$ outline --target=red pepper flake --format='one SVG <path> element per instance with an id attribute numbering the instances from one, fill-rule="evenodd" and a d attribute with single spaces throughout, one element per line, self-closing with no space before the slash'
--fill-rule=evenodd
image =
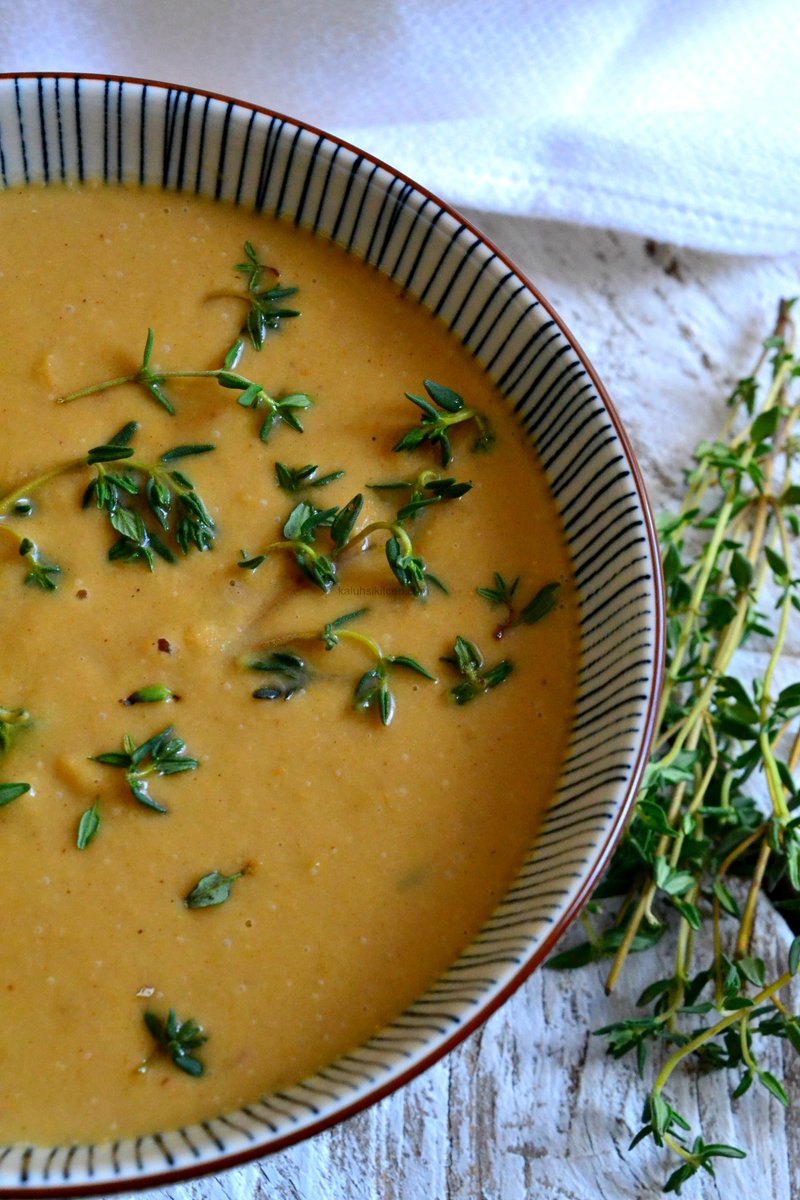
<path id="1" fill-rule="evenodd" d="M 157 646 L 159 651 L 170 654 L 172 653 L 172 647 L 170 642 L 166 638 L 160 637 L 157 642 Z"/>

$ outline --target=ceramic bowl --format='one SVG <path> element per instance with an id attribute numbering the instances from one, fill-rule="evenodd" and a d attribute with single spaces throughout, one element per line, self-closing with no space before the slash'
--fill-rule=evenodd
<path id="1" fill-rule="evenodd" d="M 581 654 L 579 689 L 569 750 L 540 834 L 507 895 L 470 946 L 424 997 L 366 1044 L 292 1087 L 198 1125 L 104 1145 L 0 1146 L 0 1195 L 30 1191 L 68 1195 L 150 1186 L 228 1167 L 292 1144 L 363 1108 L 419 1073 L 476 1028 L 539 963 L 585 901 L 605 864 L 628 815 L 647 756 L 660 673 L 663 615 L 656 539 L 641 478 L 622 427 L 589 362 L 543 297 L 486 238 L 430 193 L 364 152 L 283 116 L 228 99 L 172 86 L 118 78 L 27 76 L 0 78 L 0 172 L 4 186 L 91 178 L 207 195 L 285 218 L 336 241 L 380 270 L 443 320 L 495 381 L 535 444 L 563 521 L 579 595 Z"/>

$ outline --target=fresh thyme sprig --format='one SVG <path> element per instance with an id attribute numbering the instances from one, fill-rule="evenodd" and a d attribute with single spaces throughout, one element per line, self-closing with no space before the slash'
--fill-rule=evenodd
<path id="1" fill-rule="evenodd" d="M 433 682 L 438 680 L 415 659 L 406 655 L 385 654 L 374 639 L 348 627 L 351 622 L 359 618 L 367 610 L 357 610 L 345 614 L 326 624 L 321 636 L 327 650 L 331 650 L 342 641 L 349 641 L 365 649 L 374 659 L 374 664 L 357 681 L 354 691 L 353 708 L 377 712 L 383 725 L 388 727 L 395 713 L 396 703 L 389 681 L 392 668 L 399 667 L 417 674 Z"/>
<path id="2" fill-rule="evenodd" d="M 423 380 L 428 398 L 407 392 L 405 396 L 423 412 L 419 424 L 406 431 L 393 447 L 395 451 L 414 450 L 426 442 L 438 448 L 442 465 L 446 467 L 451 461 L 453 456 L 451 434 L 453 427 L 463 422 L 474 421 L 478 431 L 471 448 L 475 451 L 487 450 L 495 443 L 495 436 L 487 418 L 465 404 L 464 399 L 452 389 L 432 380 Z"/>
<path id="3" fill-rule="evenodd" d="M 598 1030 L 616 1058 L 634 1052 L 641 1075 L 646 1072 L 651 1051 L 667 1052 L 647 1095 L 641 1127 L 631 1145 L 650 1137 L 681 1160 L 666 1180 L 665 1191 L 675 1191 L 700 1170 L 713 1173 L 713 1158 L 744 1156 L 739 1147 L 688 1139 L 689 1123 L 665 1098 L 671 1073 L 692 1060 L 705 1070 L 731 1069 L 738 1073 L 737 1098 L 757 1082 L 781 1103 L 788 1102 L 783 1084 L 761 1065 L 757 1045 L 763 1037 L 779 1037 L 800 1053 L 800 1018 L 781 996 L 800 966 L 800 937 L 791 943 L 786 971 L 768 982 L 763 961 L 751 952 L 758 895 L 780 890 L 796 906 L 800 889 L 800 796 L 794 779 L 800 759 L 800 681 L 778 689 L 774 678 L 787 639 L 791 614 L 800 608 L 800 585 L 792 565 L 794 541 L 800 531 L 800 490 L 792 477 L 800 444 L 796 431 L 800 410 L 796 389 L 800 363 L 794 354 L 791 304 L 781 303 L 774 334 L 766 339 L 753 374 L 740 381 L 729 398 L 730 415 L 719 439 L 698 445 L 679 512 L 658 522 L 667 595 L 667 669 L 652 757 L 637 800 L 635 816 L 589 909 L 603 921 L 583 920 L 590 940 L 551 959 L 554 968 L 612 957 L 607 988 L 617 987 L 629 952 L 646 948 L 675 932 L 675 962 L 672 974 L 654 981 L 637 999 L 641 1012 Z M 766 667 L 750 682 L 737 673 L 736 649 L 755 636 L 766 640 Z M 774 599 L 775 627 L 762 610 L 762 593 L 768 586 Z M 765 809 L 752 798 L 759 786 L 765 795 Z"/>
<path id="4" fill-rule="evenodd" d="M 353 708 L 376 712 L 384 726 L 391 724 L 396 708 L 396 700 L 389 681 L 394 668 L 403 668 L 436 683 L 436 678 L 414 658 L 407 655 L 386 654 L 372 637 L 348 627 L 367 613 L 368 609 L 358 609 L 344 614 L 327 623 L 321 631 L 292 637 L 294 643 L 321 642 L 329 652 L 342 642 L 349 642 L 366 651 L 373 660 L 372 666 L 358 678 L 354 688 Z M 289 649 L 268 650 L 266 654 L 252 658 L 247 663 L 248 668 L 269 673 L 275 681 L 268 686 L 259 688 L 253 693 L 255 698 L 271 700 L 288 699 L 297 692 L 305 689 L 312 678 L 312 672 L 306 661 Z"/>
<path id="5" fill-rule="evenodd" d="M 561 588 L 557 582 L 550 582 L 539 588 L 530 601 L 520 609 L 515 608 L 514 598 L 519 582 L 519 576 L 508 582 L 500 573 L 495 572 L 493 586 L 476 588 L 477 594 L 488 600 L 492 606 L 503 605 L 508 609 L 505 621 L 498 625 L 494 633 L 496 639 L 502 639 L 508 631 L 520 625 L 529 625 L 537 623 L 550 613 L 557 605 Z"/>
<path id="6" fill-rule="evenodd" d="M 90 757 L 92 761 L 124 770 L 126 782 L 131 793 L 140 804 L 162 814 L 169 811 L 149 793 L 150 777 L 154 775 L 167 776 L 196 769 L 200 765 L 198 760 L 187 754 L 184 741 L 174 735 L 173 727 L 169 726 L 137 746 L 130 734 L 123 735 L 123 751 L 109 751 Z"/>
<path id="7" fill-rule="evenodd" d="M 374 521 L 354 532 L 355 521 L 361 508 L 361 495 L 350 502 L 351 507 L 346 516 L 342 518 L 336 530 L 336 554 L 337 558 L 356 547 L 363 547 L 369 538 L 377 532 L 386 531 L 389 535 L 385 544 L 385 553 L 388 564 L 393 574 L 402 587 L 418 598 L 424 599 L 428 593 L 428 585 L 432 583 L 442 591 L 446 591 L 444 584 L 428 570 L 425 559 L 415 551 L 412 539 L 399 514 L 393 521 Z"/>
<path id="8" fill-rule="evenodd" d="M 178 460 L 212 451 L 216 447 L 208 444 L 179 445 L 163 453 L 155 464 L 137 460 L 129 443 L 139 426 L 133 421 L 128 423 L 106 443 L 91 448 L 85 456 L 67 461 L 20 485 L 0 500 L 0 528 L 18 540 L 20 556 L 27 561 L 28 571 L 23 582 L 36 584 L 47 590 L 55 590 L 59 566 L 43 561 L 34 542 L 6 523 L 18 514 L 27 519 L 35 512 L 31 497 L 55 478 L 79 469 L 94 468 L 94 475 L 83 493 L 82 508 L 92 505 L 105 513 L 117 538 L 109 550 L 109 559 L 128 561 L 143 559 L 152 571 L 155 554 L 171 563 L 177 561 L 173 549 L 161 534 L 167 535 L 184 555 L 193 547 L 201 551 L 211 548 L 215 535 L 215 524 L 190 478 L 172 464 Z M 160 532 L 146 522 L 142 509 L 155 518 Z M 124 469 L 114 466 L 124 462 Z"/>
<path id="9" fill-rule="evenodd" d="M 340 511 L 331 529 L 336 548 L 335 555 L 337 559 L 357 547 L 363 547 L 374 533 L 385 531 L 389 534 L 385 544 L 385 555 L 391 571 L 402 587 L 418 598 L 427 598 L 430 584 L 446 594 L 447 589 L 444 583 L 428 569 L 425 559 L 416 551 L 407 524 L 422 510 L 446 501 L 459 499 L 471 489 L 472 484 L 437 478 L 424 480 L 417 495 L 412 492 L 412 497 L 399 508 L 393 520 L 374 521 L 359 529 L 355 528 L 364 498 L 359 494 Z"/>
<path id="10" fill-rule="evenodd" d="M 20 732 L 24 731 L 30 724 L 30 714 L 23 708 L 10 708 L 0 705 L 0 758 L 8 751 Z M 0 782 L 0 807 L 3 807 L 30 791 L 30 784 L 22 782 Z"/>
<path id="11" fill-rule="evenodd" d="M 259 427 L 259 437 L 262 442 L 267 443 L 273 431 L 284 423 L 300 434 L 305 430 L 298 414 L 313 407 L 314 401 L 307 393 L 294 392 L 278 397 L 273 397 L 259 384 L 239 375 L 226 371 L 218 374 L 218 381 L 221 387 L 240 391 L 237 402 L 240 406 L 257 412 L 263 411 L 265 415 Z"/>
<path id="12" fill-rule="evenodd" d="M 247 315 L 238 336 L 226 352 L 224 361 L 226 367 L 234 367 L 241 357 L 247 338 L 255 351 L 260 351 L 268 334 L 278 330 L 283 319 L 300 316 L 299 311 L 285 307 L 283 302 L 297 293 L 297 287 L 276 285 L 266 289 L 259 287 L 263 274 L 269 272 L 276 276 L 278 272 L 262 262 L 250 241 L 244 241 L 245 260 L 236 264 L 234 270 L 246 277 L 246 291 L 242 293 L 229 291 L 213 293 L 215 297 L 223 296 L 243 301 L 248 305 Z"/>
<path id="13" fill-rule="evenodd" d="M 152 327 L 147 334 L 141 365 L 133 374 L 109 379 L 80 389 L 58 398 L 58 404 L 68 403 L 127 384 L 134 384 L 143 387 L 147 394 L 172 416 L 176 411 L 174 403 L 163 387 L 169 380 L 184 379 L 214 379 L 223 388 L 238 392 L 237 402 L 241 407 L 266 414 L 259 428 L 259 438 L 266 443 L 274 429 L 283 422 L 298 432 L 303 432 L 303 426 L 298 413 L 313 407 L 314 400 L 305 393 L 295 392 L 279 397 L 272 397 L 261 384 L 227 367 L 204 370 L 155 370 L 150 366 L 154 337 Z"/>
<path id="14" fill-rule="evenodd" d="M 269 544 L 261 553 L 251 556 L 243 550 L 238 566 L 253 571 L 259 568 L 276 550 L 289 553 L 305 578 L 327 594 L 337 583 L 337 569 L 330 556 L 315 545 L 320 530 L 331 526 L 339 511 L 336 507 L 324 509 L 302 500 L 291 511 L 283 527 L 283 538 Z"/>
<path id="15" fill-rule="evenodd" d="M 192 1019 L 180 1021 L 174 1009 L 170 1008 L 166 1020 L 151 1011 L 146 1011 L 143 1017 L 146 1027 L 160 1049 L 167 1053 L 176 1067 L 195 1078 L 203 1075 L 205 1068 L 202 1062 L 193 1052 L 206 1043 L 208 1038 L 202 1026 Z M 139 1070 L 145 1070 L 148 1063 L 143 1063 Z"/>
<path id="16" fill-rule="evenodd" d="M 164 452 L 156 463 L 146 463 L 132 458 L 133 450 L 121 439 L 131 437 L 137 426 L 131 421 L 108 446 L 94 448 L 87 456 L 87 464 L 96 466 L 96 475 L 83 493 L 82 506 L 86 509 L 94 501 L 96 507 L 106 513 L 112 528 L 120 536 L 108 552 L 111 560 L 133 561 L 140 558 L 153 570 L 155 554 L 169 562 L 175 562 L 175 555 L 167 542 L 146 523 L 140 509 L 132 507 L 131 498 L 141 497 L 163 533 L 170 535 L 185 556 L 192 547 L 203 552 L 211 547 L 216 533 L 215 524 L 189 476 L 172 465 L 175 461 L 213 451 L 215 447 L 209 444 L 180 445 Z M 107 463 L 127 459 L 125 471 L 109 470 Z"/>
<path id="17" fill-rule="evenodd" d="M 314 464 L 307 464 L 301 467 L 293 468 L 282 462 L 276 461 L 275 466 L 276 482 L 281 489 L 291 494 L 307 489 L 323 487 L 341 478 L 346 473 L 342 470 L 336 470 L 317 477 L 318 466 Z"/>
<path id="18" fill-rule="evenodd" d="M 234 271 L 245 276 L 248 294 L 257 291 L 261 278 L 265 271 L 269 271 L 277 277 L 277 268 L 269 267 L 260 260 L 255 249 L 250 241 L 246 240 L 243 245 L 245 260 L 234 264 Z"/>
<path id="19" fill-rule="evenodd" d="M 396 519 L 403 521 L 431 506 L 446 500 L 459 499 L 472 489 L 472 482 L 460 482 L 451 477 L 443 477 L 433 470 L 423 470 L 413 480 L 379 482 L 366 485 L 371 489 L 378 491 L 387 491 L 408 490 L 409 495 L 405 503 L 398 510 Z"/>
<path id="20" fill-rule="evenodd" d="M 476 644 L 461 635 L 456 635 L 452 655 L 442 657 L 442 661 L 454 666 L 464 681 L 450 688 L 450 693 L 458 705 L 463 705 L 505 682 L 513 672 L 513 663 L 505 658 L 490 668 L 485 668 L 484 656 Z"/>
<path id="21" fill-rule="evenodd" d="M 389 533 L 385 546 L 386 559 L 397 581 L 413 595 L 422 598 L 427 595 L 429 583 L 446 592 L 441 581 L 428 570 L 425 560 L 416 552 L 410 535 L 404 524 L 423 507 L 449 499 L 458 499 L 471 485 L 446 480 L 439 493 L 402 506 L 393 521 L 374 521 L 356 531 L 355 527 L 363 506 L 363 495 L 358 493 L 342 506 L 322 509 L 307 501 L 301 501 L 292 509 L 283 527 L 283 538 L 272 542 L 260 553 L 250 556 L 244 549 L 238 565 L 243 569 L 256 570 L 276 551 L 289 553 L 305 578 L 327 594 L 338 582 L 338 564 L 340 557 L 356 547 L 363 548 L 369 538 L 381 530 Z M 318 538 L 326 529 L 329 533 L 329 546 L 318 545 Z"/>

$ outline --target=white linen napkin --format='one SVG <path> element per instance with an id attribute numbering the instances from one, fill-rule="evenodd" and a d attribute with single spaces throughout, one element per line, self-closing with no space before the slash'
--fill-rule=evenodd
<path id="1" fill-rule="evenodd" d="M 93 71 L 141 76 L 220 91 L 276 109 L 341 135 L 376 154 L 456 205 L 611 227 L 701 249 L 745 253 L 780 253 L 800 248 L 800 65 L 797 54 L 800 14 L 795 0 L 332 0 L 67 0 L 0 0 L 0 69 Z"/>

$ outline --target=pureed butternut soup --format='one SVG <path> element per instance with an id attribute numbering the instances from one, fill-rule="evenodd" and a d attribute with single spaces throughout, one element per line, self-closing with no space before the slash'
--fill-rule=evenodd
<path id="1" fill-rule="evenodd" d="M 576 679 L 575 602 L 560 521 L 529 443 L 479 368 L 438 322 L 384 278 L 343 252 L 292 228 L 221 204 L 125 189 L 52 187 L 5 193 L 0 200 L 2 361 L 0 387 L 0 584 L 2 595 L 0 830 L 5 868 L 0 874 L 0 1141 L 100 1140 L 171 1127 L 228 1111 L 310 1073 L 383 1026 L 454 960 L 501 897 L 533 838 L 563 759 Z M 142 368 L 141 378 L 61 403 L 57 398 Z M 207 377 L 157 378 L 167 371 L 218 372 Z"/>

